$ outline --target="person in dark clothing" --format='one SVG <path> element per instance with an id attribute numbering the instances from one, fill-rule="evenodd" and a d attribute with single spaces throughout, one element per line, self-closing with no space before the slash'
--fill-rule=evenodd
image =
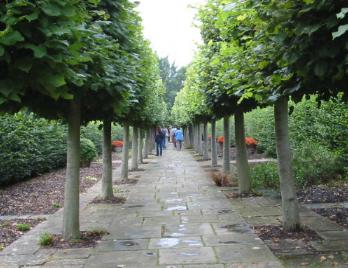
<path id="1" fill-rule="evenodd" d="M 163 148 L 162 149 L 163 143 L 164 138 L 165 140 L 165 134 L 159 127 L 158 129 L 157 127 L 155 136 L 156 150 L 156 156 L 162 156 L 162 152 Z"/>

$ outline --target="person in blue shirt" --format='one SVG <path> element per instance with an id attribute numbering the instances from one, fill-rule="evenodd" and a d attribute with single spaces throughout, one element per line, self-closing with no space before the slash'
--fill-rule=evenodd
<path id="1" fill-rule="evenodd" d="M 180 151 L 182 148 L 182 143 L 184 139 L 184 137 L 183 132 L 181 128 L 178 128 L 175 133 L 175 139 L 178 144 L 177 143 L 177 147 Z"/>
<path id="2" fill-rule="evenodd" d="M 163 142 L 163 141 L 165 138 L 165 133 L 161 130 L 162 129 L 158 127 L 156 130 L 155 136 L 156 150 L 156 156 L 162 156 Z"/>

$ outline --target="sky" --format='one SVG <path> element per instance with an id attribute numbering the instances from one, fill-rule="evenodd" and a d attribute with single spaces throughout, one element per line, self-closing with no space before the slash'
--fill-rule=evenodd
<path id="1" fill-rule="evenodd" d="M 181 67 L 187 65 L 192 61 L 197 45 L 195 45 L 201 41 L 199 30 L 193 26 L 196 10 L 189 6 L 198 6 L 205 3 L 205 0 L 141 0 L 138 9 L 143 20 L 144 32 L 145 38 L 151 41 L 151 46 L 157 53 L 160 57 L 164 57 L 168 56 L 170 62 L 175 62 L 176 67 Z"/>

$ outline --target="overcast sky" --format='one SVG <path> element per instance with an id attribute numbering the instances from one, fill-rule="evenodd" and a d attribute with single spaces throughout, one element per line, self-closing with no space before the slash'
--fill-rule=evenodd
<path id="1" fill-rule="evenodd" d="M 193 26 L 194 18 L 196 10 L 189 6 L 197 6 L 203 4 L 206 0 L 140 0 L 139 10 L 143 20 L 144 32 L 145 38 L 149 39 L 152 45 L 152 47 L 160 57 L 168 56 L 170 61 L 176 63 L 176 66 L 180 67 L 189 64 L 193 57 L 197 42 L 200 42 L 200 37 L 199 30 Z"/>

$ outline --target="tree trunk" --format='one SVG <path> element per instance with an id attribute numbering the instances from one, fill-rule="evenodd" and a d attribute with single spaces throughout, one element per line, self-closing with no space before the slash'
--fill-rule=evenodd
<path id="1" fill-rule="evenodd" d="M 104 120 L 103 123 L 103 164 L 102 185 L 102 193 L 101 197 L 105 200 L 109 200 L 113 198 L 112 179 L 112 156 L 111 135 L 111 121 L 109 120 Z"/>
<path id="2" fill-rule="evenodd" d="M 211 124 L 212 132 L 211 143 L 212 165 L 214 167 L 216 167 L 218 163 L 217 156 L 216 138 L 216 121 L 214 120 L 212 120 Z"/>
<path id="3" fill-rule="evenodd" d="M 143 158 L 146 159 L 148 158 L 149 150 L 149 129 L 146 128 L 145 131 L 144 146 L 143 154 Z"/>
<path id="4" fill-rule="evenodd" d="M 132 146 L 132 157 L 131 166 L 131 170 L 137 170 L 138 168 L 138 128 L 134 127 L 133 128 Z"/>
<path id="5" fill-rule="evenodd" d="M 190 148 L 189 143 L 188 127 L 185 127 L 184 130 L 184 146 L 186 149 Z"/>
<path id="6" fill-rule="evenodd" d="M 201 156 L 203 156 L 203 151 L 202 136 L 202 132 L 201 125 L 199 122 L 198 127 L 198 154 Z"/>
<path id="7" fill-rule="evenodd" d="M 230 126 L 229 122 L 230 117 L 229 116 L 225 116 L 223 119 L 224 129 L 224 134 L 223 153 L 223 172 L 225 175 L 229 175 L 231 173 L 230 162 L 230 137 L 229 132 L 230 132 L 229 128 Z"/>
<path id="8" fill-rule="evenodd" d="M 244 194 L 249 193 L 251 189 L 251 183 L 250 170 L 247 157 L 247 153 L 245 143 L 244 117 L 243 110 L 237 109 L 235 113 L 235 138 L 237 153 L 236 157 L 239 188 L 239 193 Z"/>
<path id="9" fill-rule="evenodd" d="M 299 208 L 297 199 L 296 194 L 294 181 L 293 177 L 292 162 L 291 148 L 290 147 L 288 129 L 288 99 L 285 97 L 281 97 L 275 104 L 274 111 L 275 121 L 276 143 L 278 162 L 278 168 L 280 180 L 280 189 L 282 198 L 283 220 L 283 225 L 284 229 L 289 231 L 298 229 L 300 227 Z"/>
<path id="10" fill-rule="evenodd" d="M 190 125 L 188 131 L 189 129 L 189 136 L 190 148 L 192 148 L 194 144 L 194 138 L 193 129 L 193 125 Z"/>
<path id="11" fill-rule="evenodd" d="M 208 123 L 206 122 L 204 122 L 203 127 L 204 146 L 203 151 L 203 160 L 209 160 L 208 147 Z"/>
<path id="12" fill-rule="evenodd" d="M 121 175 L 121 179 L 126 180 L 128 179 L 128 170 L 129 152 L 129 126 L 130 125 L 126 124 L 124 126 L 124 134 L 123 141 L 124 141 L 122 158 Z"/>
<path id="13" fill-rule="evenodd" d="M 81 113 L 79 100 L 74 100 L 70 103 L 70 107 L 68 119 L 67 151 L 67 162 L 66 173 L 64 201 L 63 228 L 63 238 L 66 240 L 76 239 L 80 237 L 79 208 L 79 204 L 80 166 L 80 133 Z"/>
<path id="14" fill-rule="evenodd" d="M 152 128 L 151 127 L 149 140 L 150 142 L 150 151 L 152 155 L 152 152 L 155 148 L 155 139 L 154 141 L 155 135 L 155 130 Z"/>
<path id="15" fill-rule="evenodd" d="M 143 147 L 143 132 L 141 128 L 138 128 L 138 162 L 139 164 L 143 164 L 143 157 L 142 153 Z"/>
<path id="16" fill-rule="evenodd" d="M 198 140 L 197 137 L 197 125 L 195 124 L 193 124 L 193 146 L 194 150 L 197 154 L 198 150 L 198 149 L 197 140 Z"/>

